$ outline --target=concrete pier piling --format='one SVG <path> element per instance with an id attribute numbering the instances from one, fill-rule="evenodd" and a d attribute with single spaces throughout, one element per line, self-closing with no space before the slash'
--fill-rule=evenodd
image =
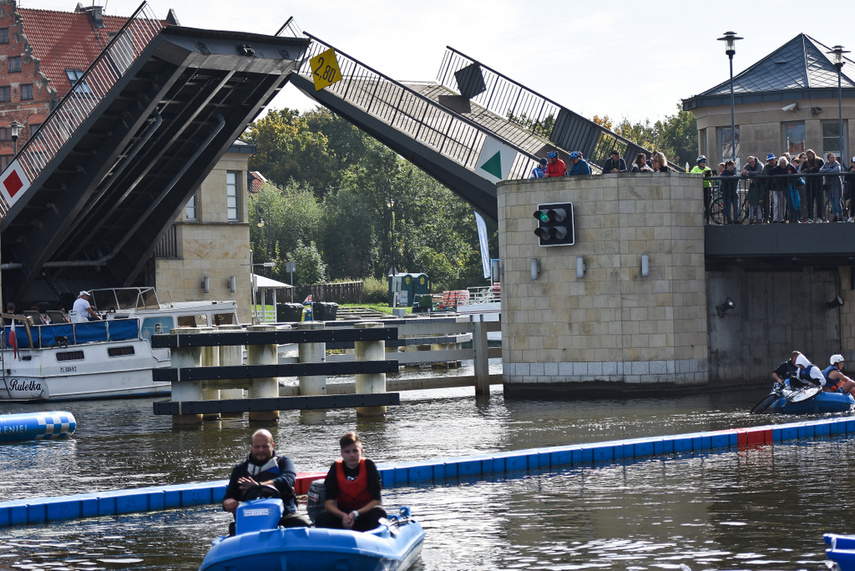
<path id="1" fill-rule="evenodd" d="M 278 348 L 277 343 L 272 344 L 252 345 L 247 345 L 247 357 L 248 365 L 274 365 L 278 363 Z M 278 378 L 258 378 L 251 381 L 249 392 L 249 398 L 275 398 L 279 397 Z M 249 421 L 270 422 L 278 422 L 279 416 L 279 410 L 273 411 L 249 411 Z M 272 325 L 254 325 L 246 327 L 248 332 L 262 332 L 275 331 L 276 327 Z"/>
<path id="2" fill-rule="evenodd" d="M 187 368 L 200 367 L 202 363 L 202 347 L 176 347 L 171 350 L 171 363 L 173 368 Z M 192 401 L 203 400 L 202 382 L 172 382 L 171 387 L 172 401 Z M 172 416 L 173 425 L 177 426 L 202 424 L 203 420 L 203 414 L 180 414 Z M 191 327 L 180 327 L 170 330 L 172 335 L 187 335 L 197 333 L 198 329 Z"/>
<path id="3" fill-rule="evenodd" d="M 372 374 L 357 374 L 355 380 L 355 392 L 359 394 L 372 393 L 386 393 L 386 373 L 374 373 Z M 377 361 L 385 359 L 385 340 L 376 341 L 355 341 L 355 361 Z M 357 416 L 383 416 L 386 412 L 386 406 L 378 406 L 374 407 L 356 407 Z M 383 327 L 381 322 L 362 322 L 355 325 L 355 329 L 363 329 Z"/>

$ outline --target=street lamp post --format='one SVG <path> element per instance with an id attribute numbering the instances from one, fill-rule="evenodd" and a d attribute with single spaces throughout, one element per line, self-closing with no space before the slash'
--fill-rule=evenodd
<path id="1" fill-rule="evenodd" d="M 735 53 L 735 42 L 744 38 L 737 37 L 735 32 L 730 31 L 724 33 L 723 37 L 717 39 L 726 43 L 726 53 L 729 57 L 730 71 L 730 85 L 731 107 L 731 136 L 732 160 L 736 163 L 736 153 L 735 110 L 734 112 L 735 105 L 733 81 L 733 57 Z"/>
<path id="2" fill-rule="evenodd" d="M 835 45 L 828 53 L 833 55 L 833 64 L 837 71 L 838 79 L 838 92 L 839 114 L 839 156 L 845 156 L 843 128 L 842 105 L 842 72 L 841 72 L 844 62 L 843 54 L 848 53 L 841 45 Z"/>
<path id="3" fill-rule="evenodd" d="M 267 215 L 267 219 L 266 223 L 268 231 L 268 237 L 267 256 L 268 260 L 272 262 L 272 223 L 270 213 L 270 206 L 268 202 L 259 201 L 255 204 L 266 207 Z M 260 228 L 264 228 L 265 224 L 265 220 L 260 213 L 258 215 L 259 221 L 256 225 Z M 269 266 L 265 265 L 265 267 L 270 267 L 269 273 L 271 278 L 273 277 L 273 265 Z"/>
<path id="4" fill-rule="evenodd" d="M 10 125 L 11 133 L 11 138 L 13 142 L 14 155 L 17 155 L 17 141 L 21 131 L 23 125 L 22 125 L 16 121 L 12 121 Z"/>
<path id="5" fill-rule="evenodd" d="M 390 210 L 390 240 L 392 252 L 391 259 L 392 262 L 390 270 L 392 293 L 392 305 L 393 309 L 397 308 L 397 299 L 396 276 L 397 272 L 396 265 L 396 250 L 394 220 L 394 208 L 395 202 L 390 187 L 390 194 L 387 202 L 387 206 Z"/>

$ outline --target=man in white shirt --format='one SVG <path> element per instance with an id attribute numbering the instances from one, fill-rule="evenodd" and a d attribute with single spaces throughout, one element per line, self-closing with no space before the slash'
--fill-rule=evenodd
<path id="1" fill-rule="evenodd" d="M 101 320 L 97 313 L 93 310 L 88 300 L 91 296 L 90 292 L 84 290 L 80 292 L 79 296 L 75 301 L 73 305 L 73 310 L 71 316 L 73 322 L 78 323 L 82 323 L 87 322 L 91 319 L 96 320 Z"/>

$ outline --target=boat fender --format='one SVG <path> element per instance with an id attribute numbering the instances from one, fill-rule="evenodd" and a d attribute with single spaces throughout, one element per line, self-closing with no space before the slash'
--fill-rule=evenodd
<path id="1" fill-rule="evenodd" d="M 52 411 L 48 412 L 39 412 L 15 414 L 6 414 L 0 415 L 0 442 L 65 438 L 71 435 L 76 430 L 76 420 L 71 412 L 63 411 Z"/>
<path id="2" fill-rule="evenodd" d="M 284 506 L 282 500 L 277 498 L 268 498 L 264 499 L 258 499 L 240 503 L 236 512 L 236 535 L 272 529 L 276 529 L 280 520 L 284 513 Z"/>
<path id="3" fill-rule="evenodd" d="M 323 478 L 312 482 L 307 493 L 307 512 L 313 524 L 318 514 L 324 510 L 324 505 L 326 498 L 325 488 Z"/>

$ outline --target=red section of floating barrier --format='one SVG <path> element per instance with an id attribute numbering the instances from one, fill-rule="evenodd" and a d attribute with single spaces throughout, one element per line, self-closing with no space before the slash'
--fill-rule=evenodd
<path id="1" fill-rule="evenodd" d="M 769 444 L 773 443 L 773 432 L 772 428 L 766 427 L 737 429 L 737 445 L 741 448 L 747 446 L 761 444 Z"/>
<path id="2" fill-rule="evenodd" d="M 307 493 L 312 482 L 319 479 L 325 479 L 327 472 L 302 472 L 297 474 L 294 488 L 295 494 L 302 495 Z"/>

